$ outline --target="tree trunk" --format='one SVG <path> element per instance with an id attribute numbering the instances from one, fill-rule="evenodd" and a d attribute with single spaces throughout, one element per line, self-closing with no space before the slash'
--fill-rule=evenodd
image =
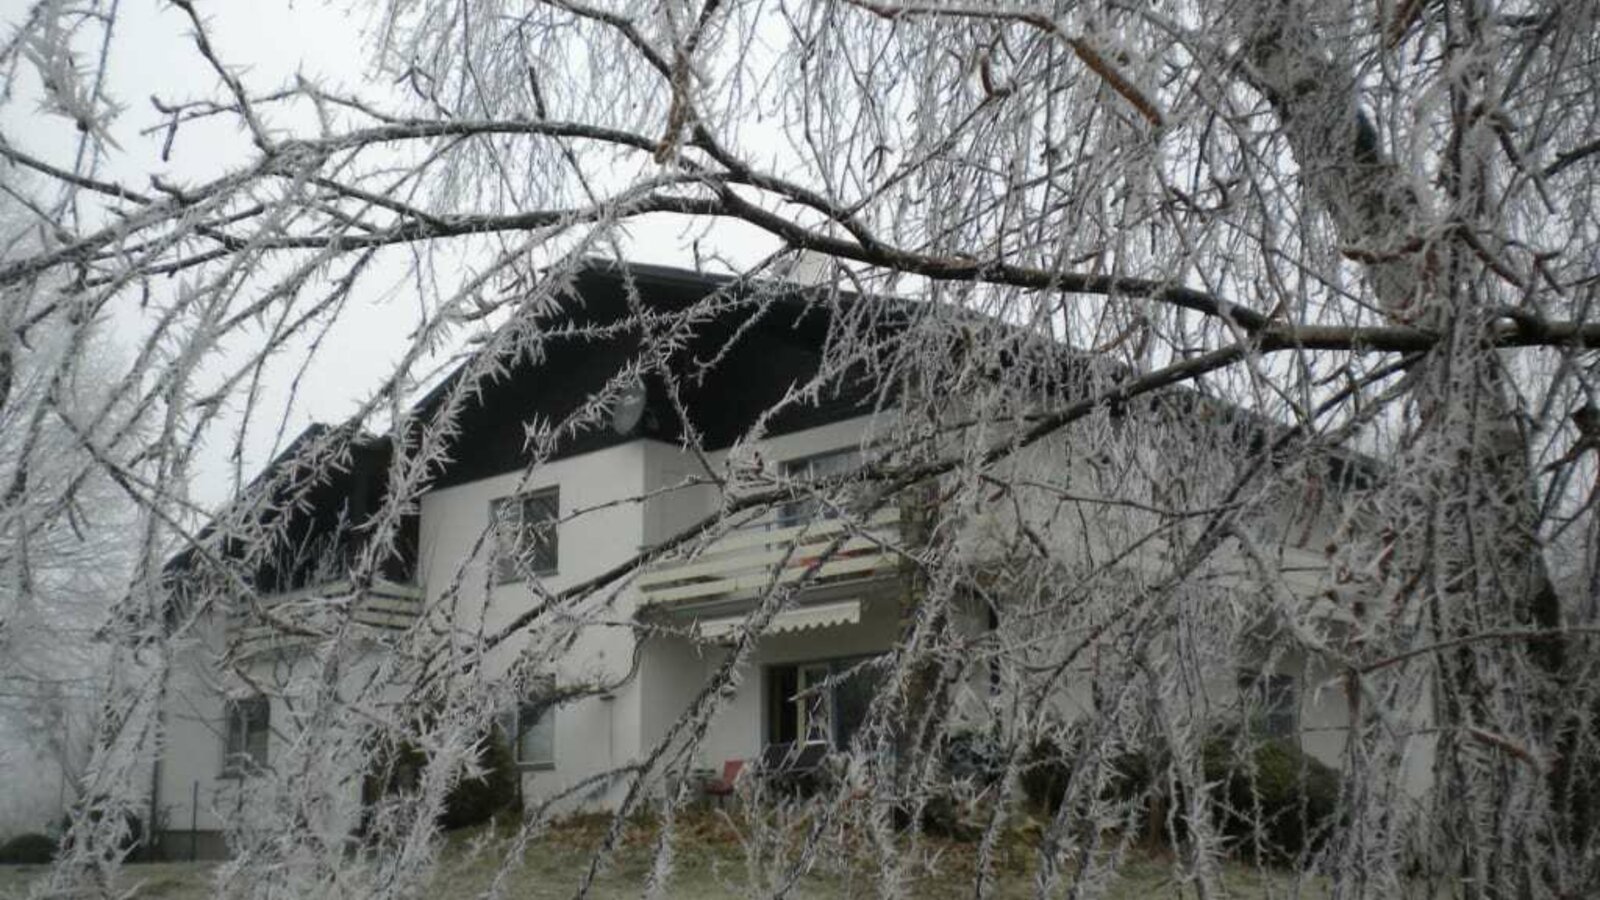
<path id="1" fill-rule="evenodd" d="M 1493 281 L 1466 243 L 1488 203 L 1486 130 L 1470 112 L 1477 75 L 1465 61 L 1452 91 L 1456 134 L 1441 176 L 1443 219 L 1431 214 L 1401 167 L 1385 155 L 1377 128 L 1361 110 L 1354 67 L 1338 59 L 1338 46 L 1317 32 L 1309 4 L 1246 4 L 1254 14 L 1234 24 L 1247 52 L 1249 80 L 1268 100 L 1281 123 L 1307 196 L 1329 215 L 1345 256 L 1363 261 L 1371 290 L 1389 322 L 1422 326 L 1446 338 L 1418 364 L 1401 452 L 1364 504 L 1365 521 L 1340 554 L 1351 572 L 1383 559 L 1351 610 L 1360 623 L 1348 648 L 1353 659 L 1368 659 L 1495 629 L 1560 629 L 1564 616 L 1540 551 L 1538 492 L 1503 360 L 1482 344 L 1500 314 L 1486 296 Z M 1539 882 L 1558 891 L 1574 889 L 1572 864 L 1584 859 L 1593 826 L 1584 810 L 1594 804 L 1593 781 L 1573 758 L 1576 715 L 1560 715 L 1568 656 L 1563 640 L 1468 644 L 1436 658 L 1431 687 L 1440 734 L 1435 767 L 1437 829 L 1472 870 L 1463 888 L 1480 896 L 1528 895 Z M 1392 829 L 1351 826 L 1345 838 L 1338 873 L 1366 872 L 1388 850 Z M 1350 810 L 1352 821 L 1393 821 L 1392 797 L 1378 791 L 1347 791 L 1347 797 L 1371 797 L 1372 808 Z M 1351 742 L 1364 742 L 1382 730 L 1368 703 L 1363 721 L 1352 723 Z M 1540 759 L 1554 760 L 1546 777 Z"/>

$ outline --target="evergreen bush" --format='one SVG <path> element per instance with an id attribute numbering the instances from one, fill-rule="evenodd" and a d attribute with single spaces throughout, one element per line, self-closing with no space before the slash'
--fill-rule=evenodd
<path id="1" fill-rule="evenodd" d="M 24 833 L 0 844 L 0 864 L 10 865 L 49 864 L 53 860 L 57 847 L 56 842 L 44 834 L 36 833 Z"/>

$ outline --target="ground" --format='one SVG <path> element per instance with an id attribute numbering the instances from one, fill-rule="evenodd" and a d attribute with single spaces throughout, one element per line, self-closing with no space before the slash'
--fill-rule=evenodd
<path id="1" fill-rule="evenodd" d="M 743 846 L 724 820 L 710 816 L 688 822 L 666 896 L 712 900 L 769 894 L 770 888 L 750 884 Z M 552 831 L 526 853 L 523 865 L 512 874 L 504 896 L 545 899 L 572 897 L 604 828 L 600 819 L 572 821 Z M 451 836 L 430 897 L 440 900 L 466 900 L 480 896 L 495 876 L 503 833 L 476 830 Z M 210 896 L 212 864 L 163 863 L 127 865 L 121 888 L 148 900 L 198 900 Z M 933 862 L 907 893 L 932 900 L 971 896 L 975 848 L 973 844 L 932 840 L 928 845 Z M 644 827 L 630 830 L 622 848 L 589 895 L 600 900 L 641 897 L 650 872 L 655 830 Z M 1121 870 L 1121 879 L 1111 895 L 1118 900 L 1195 897 L 1194 889 L 1176 882 L 1169 857 L 1136 850 Z M 806 900 L 876 896 L 875 871 L 866 865 L 847 865 L 805 875 L 793 896 Z M 1225 873 L 1231 899 L 1281 896 L 1289 878 L 1231 865 Z M 1035 897 L 1030 853 L 1016 841 L 1000 874 L 998 898 Z M 0 867 L 0 900 L 25 899 L 30 884 L 45 873 L 43 867 Z"/>

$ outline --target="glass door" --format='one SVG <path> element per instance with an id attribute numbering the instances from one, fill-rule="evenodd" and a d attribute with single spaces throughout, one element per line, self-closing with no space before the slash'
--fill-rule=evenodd
<path id="1" fill-rule="evenodd" d="M 793 705 L 798 717 L 797 732 L 805 744 L 831 744 L 833 732 L 833 706 L 831 690 L 824 686 L 831 673 L 830 666 L 826 664 L 807 665 L 800 669 L 799 692 Z"/>

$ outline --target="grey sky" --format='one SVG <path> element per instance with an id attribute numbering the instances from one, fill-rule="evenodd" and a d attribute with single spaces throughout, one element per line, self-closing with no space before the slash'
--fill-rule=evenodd
<path id="1" fill-rule="evenodd" d="M 416 303 L 403 254 L 395 253 L 327 333 L 318 352 L 307 361 L 304 350 L 283 355 L 265 375 L 262 402 L 253 417 L 236 464 L 230 462 L 242 403 L 236 403 L 226 426 L 212 429 L 192 486 L 192 498 L 209 507 L 228 499 L 237 477 L 250 478 L 278 447 L 312 421 L 340 421 L 389 374 L 417 320 Z M 157 96 L 165 103 L 221 96 L 222 84 L 195 49 L 186 15 L 161 0 L 120 0 L 106 78 L 108 94 L 124 108 L 110 132 L 118 145 L 97 163 L 96 174 L 144 190 L 153 174 L 179 185 L 211 180 L 252 157 L 250 143 L 231 120 L 183 125 L 168 161 L 161 161 L 165 119 L 149 99 Z M 208 33 L 220 57 L 234 67 L 253 94 L 289 83 L 299 74 L 390 107 L 402 104 L 394 91 L 366 65 L 369 30 L 376 24 L 378 4 L 238 2 L 197 3 L 208 19 Z M 44 159 L 70 162 L 79 135 L 68 119 L 40 113 L 38 103 L 22 102 L 0 107 L 0 134 L 15 146 Z M 690 265 L 689 241 L 700 235 L 685 233 L 682 222 L 663 219 L 631 223 L 624 253 L 636 261 Z M 715 244 L 738 262 L 748 262 L 775 248 L 772 239 L 745 233 L 748 228 L 718 228 Z M 124 347 L 133 347 L 145 325 L 131 297 L 112 313 L 113 328 Z M 316 127 L 308 112 L 278 108 L 263 113 L 269 126 L 285 132 Z M 8 33 L 32 5 L 21 0 L 0 0 L 0 30 Z M 292 386 L 296 390 L 287 417 L 281 416 Z M 440 269 L 432 275 L 443 282 L 456 274 Z M 37 91 L 37 81 L 26 75 L 23 88 Z M 93 47 L 84 47 L 80 62 L 91 60 Z M 226 355 L 210 368 L 222 372 Z"/>

